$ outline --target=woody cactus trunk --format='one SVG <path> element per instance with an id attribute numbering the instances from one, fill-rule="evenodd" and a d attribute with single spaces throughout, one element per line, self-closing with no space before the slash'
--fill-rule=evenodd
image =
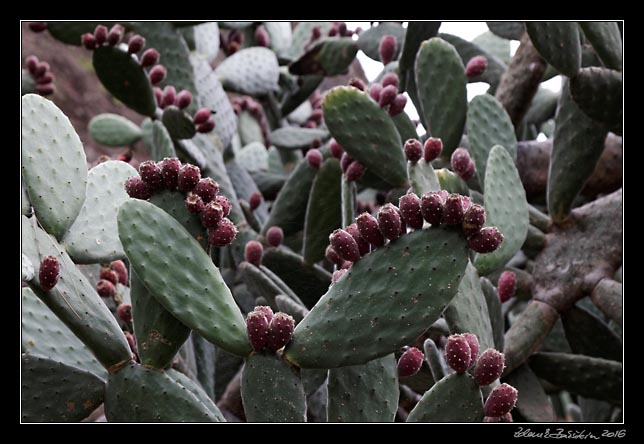
<path id="1" fill-rule="evenodd" d="M 22 421 L 27 422 L 72 422 L 102 417 L 110 422 L 490 422 L 620 421 L 622 416 L 622 23 L 613 22 L 487 22 L 489 30 L 471 41 L 440 32 L 441 22 L 382 22 L 362 31 L 337 22 L 203 22 L 59 22 L 30 22 L 32 32 L 47 33 L 68 45 L 82 45 L 91 57 L 94 73 L 112 97 L 146 118 L 140 126 L 116 114 L 97 114 L 88 125 L 93 140 L 115 149 L 113 157 L 90 166 L 76 131 L 56 104 L 55 74 L 47 62 L 24 56 L 22 112 L 22 293 Z M 382 64 L 382 72 L 372 83 L 360 77 L 323 91 L 324 80 L 346 73 L 359 51 Z M 467 86 L 475 81 L 489 84 L 488 91 L 468 101 Z M 559 93 L 542 85 L 555 76 L 562 76 Z M 421 121 L 412 121 L 405 110 L 413 103 Z M 511 57 L 510 41 L 520 42 Z"/>

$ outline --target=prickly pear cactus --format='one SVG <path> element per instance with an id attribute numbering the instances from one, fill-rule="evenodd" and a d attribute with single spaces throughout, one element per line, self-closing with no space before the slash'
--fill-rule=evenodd
<path id="1" fill-rule="evenodd" d="M 487 422 L 621 422 L 623 406 L 622 220 L 622 22 L 562 22 L 487 22 L 488 31 L 470 41 L 441 32 L 441 22 L 374 22 L 365 30 L 340 22 L 226 22 L 29 22 L 23 30 L 81 48 L 107 95 L 142 118 L 88 109 L 87 130 L 92 141 L 120 154 L 95 160 L 54 86 L 56 63 L 25 56 L 22 72 L 21 209 L 21 418 L 23 422 Z M 356 66 L 362 53 L 382 71 L 365 78 Z M 488 92 L 468 99 L 469 83 L 487 82 Z M 542 83 L 558 74 L 563 78 L 558 91 Z"/>

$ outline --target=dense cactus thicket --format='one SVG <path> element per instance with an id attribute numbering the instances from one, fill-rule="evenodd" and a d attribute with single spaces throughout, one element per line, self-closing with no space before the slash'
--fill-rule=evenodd
<path id="1" fill-rule="evenodd" d="M 22 422 L 240 422 L 622 422 L 622 24 L 617 22 L 487 22 L 489 30 L 470 42 L 441 31 L 441 22 L 380 22 L 363 31 L 339 22 L 185 22 L 31 22 L 28 30 L 86 49 L 95 75 L 114 99 L 146 118 L 140 126 L 120 115 L 95 113 L 87 128 L 95 142 L 115 149 L 115 154 L 90 165 L 75 129 L 56 103 L 55 70 L 45 61 L 24 53 L 22 71 L 22 260 Z M 383 65 L 375 82 L 353 77 L 342 85 L 322 90 L 323 80 L 347 73 L 359 50 Z M 467 85 L 484 81 L 490 89 L 468 101 Z M 542 82 L 561 75 L 560 92 L 543 87 Z M 406 114 L 412 103 L 421 121 Z M 519 41 L 511 56 L 510 41 Z"/>

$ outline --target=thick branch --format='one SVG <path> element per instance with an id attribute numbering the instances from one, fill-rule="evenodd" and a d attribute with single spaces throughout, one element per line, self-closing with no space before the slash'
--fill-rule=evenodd
<path id="1" fill-rule="evenodd" d="M 508 113 L 515 127 L 519 125 L 528 110 L 534 96 L 540 84 L 547 65 L 545 61 L 539 54 L 533 46 L 526 32 L 521 39 L 520 45 L 511 60 L 506 71 L 502 76 L 498 87 L 495 96 L 503 105 Z"/>

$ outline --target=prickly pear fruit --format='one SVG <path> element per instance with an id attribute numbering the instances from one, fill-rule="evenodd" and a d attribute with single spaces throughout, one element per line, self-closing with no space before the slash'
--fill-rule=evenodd
<path id="1" fill-rule="evenodd" d="M 202 224 L 205 228 L 211 228 L 213 229 L 217 227 L 224 217 L 224 210 L 220 205 L 215 202 L 210 202 L 202 208 L 200 217 Z"/>
<path id="2" fill-rule="evenodd" d="M 329 144 L 329 151 L 331 155 L 337 159 L 341 159 L 342 156 L 344 152 L 344 150 L 340 144 L 334 139 L 332 139 Z"/>
<path id="3" fill-rule="evenodd" d="M 388 110 L 388 114 L 393 117 L 401 113 L 404 109 L 407 104 L 407 97 L 401 93 L 396 95 L 396 96 L 390 105 Z"/>
<path id="4" fill-rule="evenodd" d="M 226 217 L 230 214 L 231 208 L 231 204 L 229 200 L 224 196 L 223 195 L 219 195 L 215 198 L 214 202 L 222 207 L 223 211 L 223 216 Z"/>
<path id="5" fill-rule="evenodd" d="M 471 355 L 471 351 L 467 340 L 463 335 L 455 334 L 448 337 L 446 346 L 445 347 L 445 356 L 447 364 L 457 373 L 463 373 L 470 367 Z"/>
<path id="6" fill-rule="evenodd" d="M 450 160 L 452 168 L 456 174 L 460 176 L 463 180 L 467 181 L 473 176 L 475 169 L 471 169 L 474 164 L 468 152 L 465 148 L 459 147 L 453 152 Z"/>
<path id="7" fill-rule="evenodd" d="M 45 291 L 49 291 L 54 288 L 58 281 L 60 274 L 60 266 L 59 262 L 57 258 L 53 256 L 47 256 L 43 258 L 40 264 L 39 271 L 39 275 L 40 287 Z"/>
<path id="8" fill-rule="evenodd" d="M 130 348 L 130 349 L 133 353 L 137 353 L 136 340 L 134 336 L 130 332 L 124 331 L 124 335 Z"/>
<path id="9" fill-rule="evenodd" d="M 269 325 L 269 331 L 268 346 L 269 350 L 275 352 L 285 346 L 290 341 L 293 334 L 295 322 L 293 318 L 286 313 L 278 312 L 273 317 Z"/>
<path id="10" fill-rule="evenodd" d="M 119 283 L 126 286 L 128 285 L 128 271 L 123 261 L 117 260 L 110 263 L 110 268 L 117 274 Z"/>
<path id="11" fill-rule="evenodd" d="M 205 108 L 200 108 L 195 114 L 193 118 L 193 122 L 197 125 L 205 123 L 210 117 L 212 113 L 213 112 L 209 109 Z"/>
<path id="12" fill-rule="evenodd" d="M 485 209 L 481 206 L 477 204 L 472 204 L 469 209 L 465 213 L 463 218 L 462 227 L 463 231 L 466 237 L 471 237 L 478 233 L 485 223 L 486 217 Z"/>
<path id="13" fill-rule="evenodd" d="M 341 266 L 344 262 L 344 261 L 333 248 L 330 244 L 326 249 L 325 252 L 325 256 L 328 261 L 338 266 Z"/>
<path id="14" fill-rule="evenodd" d="M 245 245 L 245 249 L 244 256 L 246 261 L 258 267 L 261 265 L 261 261 L 263 253 L 263 248 L 262 244 L 256 241 L 250 241 Z"/>
<path id="15" fill-rule="evenodd" d="M 47 96 L 53 94 L 55 91 L 55 87 L 51 84 L 47 84 L 41 85 L 43 84 L 38 84 L 36 87 L 35 92 L 40 95 L 43 96 Z"/>
<path id="16" fill-rule="evenodd" d="M 421 212 L 425 221 L 426 221 L 433 225 L 439 225 L 443 219 L 444 207 L 444 201 L 440 193 L 436 192 L 427 192 L 421 198 Z"/>
<path id="17" fill-rule="evenodd" d="M 95 36 L 97 46 L 102 46 L 107 40 L 108 30 L 106 26 L 102 25 L 99 25 L 95 28 L 94 33 L 94 38 Z"/>
<path id="18" fill-rule="evenodd" d="M 381 94 L 383 87 L 380 83 L 374 83 L 369 89 L 369 95 L 374 101 L 379 102 Z"/>
<path id="19" fill-rule="evenodd" d="M 113 285 L 117 285 L 118 281 L 119 283 L 119 278 L 117 273 L 113 270 L 112 269 L 107 267 L 103 267 L 100 271 L 99 276 L 100 279 L 104 279 L 110 281 Z"/>
<path id="20" fill-rule="evenodd" d="M 322 161 L 322 156 L 321 152 L 317 149 L 314 148 L 307 151 L 306 155 L 306 159 L 310 166 L 314 168 L 315 169 L 319 169 L 321 165 Z"/>
<path id="21" fill-rule="evenodd" d="M 216 196 L 219 191 L 219 187 L 218 183 L 208 176 L 207 178 L 201 178 L 192 191 L 202 198 L 204 205 L 212 201 Z"/>
<path id="22" fill-rule="evenodd" d="M 358 216 L 356 223 L 360 233 L 365 240 L 376 247 L 380 247 L 384 245 L 385 241 L 380 229 L 377 219 L 370 214 L 365 212 Z"/>
<path id="23" fill-rule="evenodd" d="M 234 241 L 238 232 L 236 226 L 228 218 L 224 217 L 219 223 L 216 228 L 209 229 L 208 234 L 208 240 L 211 245 L 218 247 L 222 247 L 228 245 Z"/>
<path id="24" fill-rule="evenodd" d="M 386 35 L 381 38 L 379 45 L 379 56 L 382 63 L 386 65 L 392 61 L 395 55 L 397 46 L 397 40 L 394 36 L 390 35 Z"/>
<path id="25" fill-rule="evenodd" d="M 263 313 L 266 317 L 267 321 L 270 323 L 274 315 L 273 311 L 270 306 L 255 306 L 253 310 L 253 311 Z"/>
<path id="26" fill-rule="evenodd" d="M 481 355 L 477 361 L 473 376 L 478 385 L 482 386 L 489 385 L 500 377 L 505 367 L 505 361 L 504 354 L 494 349 L 486 349 Z"/>
<path id="27" fill-rule="evenodd" d="M 510 271 L 504 271 L 500 276 L 498 282 L 497 289 L 498 287 L 498 294 L 501 302 L 504 302 L 511 298 L 514 295 L 516 286 L 516 276 L 514 272 Z"/>
<path id="28" fill-rule="evenodd" d="M 150 82 L 152 85 L 156 85 L 162 82 L 166 78 L 167 74 L 167 69 L 162 65 L 156 65 L 150 70 L 149 75 Z"/>
<path id="29" fill-rule="evenodd" d="M 438 138 L 429 137 L 425 142 L 424 147 L 424 159 L 426 162 L 430 162 L 436 159 L 442 152 L 443 148 L 442 139 Z"/>
<path id="30" fill-rule="evenodd" d="M 485 416 L 494 417 L 501 417 L 510 412 L 516 403 L 518 392 L 515 388 L 505 383 L 503 383 L 493 389 L 486 401 L 484 407 Z"/>
<path id="31" fill-rule="evenodd" d="M 342 268 L 337 270 L 332 274 L 331 284 L 330 282 L 330 284 L 329 288 L 335 284 L 346 272 L 347 270 Z"/>
<path id="32" fill-rule="evenodd" d="M 341 258 L 348 261 L 355 262 L 361 258 L 358 245 L 354 238 L 346 231 L 341 229 L 336 229 L 329 237 L 330 243 L 333 249 L 338 255 Z"/>
<path id="33" fill-rule="evenodd" d="M 160 58 L 160 54 L 155 48 L 150 48 L 144 52 L 141 57 L 140 61 L 140 65 L 145 68 L 151 67 L 157 64 Z"/>
<path id="34" fill-rule="evenodd" d="M 112 46 L 119 44 L 123 38 L 124 30 L 123 26 L 119 24 L 115 24 L 109 31 L 107 35 L 107 43 Z"/>
<path id="35" fill-rule="evenodd" d="M 145 38 L 139 35 L 135 35 L 130 38 L 130 39 L 128 43 L 128 53 L 131 54 L 137 53 L 145 47 L 146 42 Z"/>
<path id="36" fill-rule="evenodd" d="M 108 298 L 112 297 L 115 293 L 115 287 L 113 283 L 106 279 L 102 279 L 97 282 L 96 286 L 96 290 L 100 297 L 104 298 Z"/>
<path id="37" fill-rule="evenodd" d="M 412 138 L 407 140 L 404 145 L 404 152 L 406 157 L 408 161 L 414 163 L 418 162 L 421 158 L 423 154 L 423 149 L 422 145 L 420 141 Z"/>
<path id="38" fill-rule="evenodd" d="M 260 311 L 252 311 L 248 313 L 246 320 L 246 329 L 249 342 L 253 351 L 258 352 L 264 348 L 268 342 L 269 334 L 269 321 L 265 315 L 265 314 Z"/>
<path id="39" fill-rule="evenodd" d="M 139 173 L 141 178 L 148 186 L 153 192 L 157 191 L 162 189 L 164 184 L 161 170 L 157 164 L 151 160 L 147 160 L 149 161 L 142 162 L 139 167 Z"/>
<path id="40" fill-rule="evenodd" d="M 378 102 L 380 107 L 384 107 L 392 103 L 396 97 L 398 93 L 397 88 L 393 85 L 389 85 L 385 87 L 384 86 L 380 94 Z"/>
<path id="41" fill-rule="evenodd" d="M 121 303 L 117 308 L 117 316 L 124 322 L 130 322 L 132 319 L 132 308 L 131 304 L 127 303 Z"/>
<path id="42" fill-rule="evenodd" d="M 482 55 L 478 55 L 470 59 L 467 64 L 465 69 L 465 73 L 469 80 L 480 75 L 487 69 L 488 61 L 486 57 Z"/>
<path id="43" fill-rule="evenodd" d="M 340 163 L 342 172 L 346 174 L 346 172 L 348 168 L 354 161 L 354 160 L 348 153 L 344 152 L 341 156 Z"/>
<path id="44" fill-rule="evenodd" d="M 264 26 L 261 25 L 256 28 L 254 36 L 255 37 L 255 41 L 258 46 L 267 47 L 269 46 L 270 42 L 269 36 Z"/>
<path id="45" fill-rule="evenodd" d="M 424 358 L 424 354 L 419 349 L 415 347 L 411 347 L 403 353 L 399 359 L 397 366 L 399 375 L 401 377 L 406 377 L 415 375 L 421 369 L 423 362 Z"/>
<path id="46" fill-rule="evenodd" d="M 421 202 L 418 196 L 415 193 L 411 192 L 400 197 L 399 202 L 399 207 L 402 218 L 403 221 L 414 230 L 422 229 L 424 221 L 421 211 Z"/>
<path id="47" fill-rule="evenodd" d="M 494 251 L 500 246 L 504 239 L 503 234 L 499 231 L 497 227 L 485 227 L 476 234 L 469 238 L 468 239 L 468 246 L 477 253 L 489 253 Z"/>
<path id="48" fill-rule="evenodd" d="M 125 182 L 125 188 L 128 195 L 133 198 L 145 200 L 149 199 L 152 195 L 152 191 L 149 187 L 139 176 L 133 176 L 128 178 Z"/>
<path id="49" fill-rule="evenodd" d="M 344 229 L 353 237 L 357 244 L 359 249 L 360 255 L 364 256 L 370 252 L 370 245 L 361 235 L 358 228 L 356 223 L 352 223 Z"/>
<path id="50" fill-rule="evenodd" d="M 192 191 L 201 179 L 201 174 L 200 170 L 197 166 L 190 164 L 185 164 L 179 168 L 177 179 L 177 186 L 180 192 L 185 192 Z"/>
<path id="51" fill-rule="evenodd" d="M 349 165 L 346 170 L 345 175 L 347 182 L 351 182 L 359 180 L 362 176 L 366 170 L 364 166 L 360 163 L 356 161 L 352 161 Z"/>
<path id="52" fill-rule="evenodd" d="M 266 236 L 266 240 L 269 246 L 278 247 L 282 243 L 284 236 L 283 231 L 280 227 L 276 226 L 271 226 L 267 231 Z"/>
<path id="53" fill-rule="evenodd" d="M 202 198 L 198 195 L 190 191 L 185 198 L 185 205 L 187 210 L 191 213 L 197 214 L 201 213 L 205 206 Z"/>
<path id="54" fill-rule="evenodd" d="M 392 203 L 388 203 L 379 208 L 377 217 L 380 229 L 384 237 L 392 241 L 393 241 L 399 238 L 401 234 L 401 219 L 397 208 Z"/>
<path id="55" fill-rule="evenodd" d="M 163 97 L 161 105 L 162 109 L 168 106 L 174 105 L 176 100 L 176 91 L 175 87 L 171 85 L 167 85 L 163 90 Z"/>
<path id="56" fill-rule="evenodd" d="M 462 197 L 461 195 L 455 193 L 451 193 L 448 197 L 444 205 L 443 217 L 442 222 L 448 225 L 458 225 L 462 224 L 465 211 L 464 212 Z"/>
<path id="57" fill-rule="evenodd" d="M 200 133 L 207 133 L 212 131 L 215 127 L 215 123 L 214 119 L 210 118 L 205 122 L 201 124 L 197 125 L 196 126 L 196 131 Z"/>
<path id="58" fill-rule="evenodd" d="M 353 87 L 358 89 L 362 91 L 365 91 L 366 88 L 364 83 L 361 79 L 357 78 L 353 77 L 355 78 L 351 78 L 348 84 Z"/>
<path id="59" fill-rule="evenodd" d="M 38 33 L 42 32 L 47 29 L 47 23 L 45 22 L 30 22 L 28 25 L 30 30 L 33 32 Z"/>
<path id="60" fill-rule="evenodd" d="M 480 347 L 479 342 L 477 336 L 471 333 L 462 333 L 462 335 L 467 341 L 470 348 L 470 367 L 474 365 L 477 361 L 479 349 Z"/>
<path id="61" fill-rule="evenodd" d="M 180 109 L 184 109 L 186 108 L 191 104 L 192 100 L 192 95 L 189 91 L 184 89 L 177 94 L 175 102 L 176 106 Z"/>
<path id="62" fill-rule="evenodd" d="M 178 158 L 165 158 L 159 162 L 159 165 L 164 183 L 165 187 L 170 190 L 174 190 L 177 188 L 178 178 L 178 173 L 181 167 L 181 163 Z"/>
<path id="63" fill-rule="evenodd" d="M 262 195 L 257 192 L 253 192 L 249 198 L 249 204 L 251 211 L 253 211 L 259 207 L 262 201 Z"/>
<path id="64" fill-rule="evenodd" d="M 394 85 L 397 89 L 399 85 L 399 79 L 398 75 L 394 72 L 390 72 L 386 74 L 382 77 L 381 83 L 383 87 L 385 87 L 389 85 Z"/>
<path id="65" fill-rule="evenodd" d="M 96 40 L 95 36 L 90 33 L 86 33 L 81 36 L 81 43 L 83 47 L 89 50 L 93 50 L 97 47 Z"/>

